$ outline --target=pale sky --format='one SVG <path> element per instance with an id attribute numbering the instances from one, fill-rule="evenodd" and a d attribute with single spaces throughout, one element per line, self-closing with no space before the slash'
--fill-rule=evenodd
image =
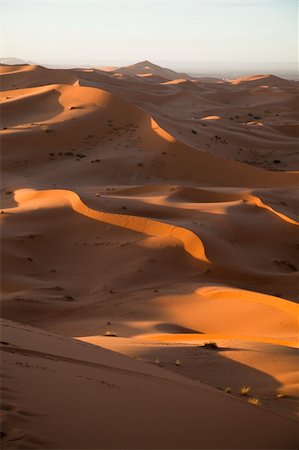
<path id="1" fill-rule="evenodd" d="M 218 61 L 239 64 L 296 63 L 298 51 L 298 0 L 292 0 L 47 0 L 0 0 L 1 26 L 1 57 L 13 56 L 36 62 L 47 62 L 61 64 L 75 63 L 110 64 L 132 63 L 146 59 L 156 62 L 174 61 L 184 63 L 205 61 L 213 63 Z"/>

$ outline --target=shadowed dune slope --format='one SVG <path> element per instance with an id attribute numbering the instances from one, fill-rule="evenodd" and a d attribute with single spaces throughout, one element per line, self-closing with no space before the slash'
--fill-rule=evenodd
<path id="1" fill-rule="evenodd" d="M 3 395 L 6 406 L 4 422 L 4 443 L 10 448 L 10 443 L 17 438 L 20 445 L 32 448 L 97 448 L 100 440 L 102 448 L 142 448 L 145 444 L 149 448 L 155 448 L 159 441 L 159 448 L 182 448 L 187 444 L 189 448 L 220 448 L 224 440 L 230 448 L 240 448 L 243 444 L 243 434 L 247 429 L 249 420 L 252 432 L 248 435 L 247 444 L 249 448 L 279 448 L 284 447 L 295 448 L 296 433 L 295 422 L 281 418 L 233 398 L 184 377 L 166 372 L 157 367 L 128 359 L 106 350 L 13 322 L 3 321 L 2 326 L 3 332 L 2 355 L 9 363 L 5 372 L 10 392 Z M 198 422 L 198 405 L 206 412 Z M 59 397 L 60 409 L 53 400 L 53 393 Z M 29 388 L 33 382 L 35 386 L 34 392 Z M 85 421 L 87 409 L 89 413 L 89 420 Z M 236 429 L 235 433 L 231 433 L 232 426 Z M 176 407 L 172 408 L 174 397 Z M 45 390 L 44 385 L 52 387 Z M 82 422 L 85 429 L 82 433 Z M 13 375 L 14 383 L 10 382 Z M 51 423 L 51 433 L 48 427 Z M 18 426 L 18 432 L 13 429 Z M 218 432 L 214 434 L 215 426 Z"/>

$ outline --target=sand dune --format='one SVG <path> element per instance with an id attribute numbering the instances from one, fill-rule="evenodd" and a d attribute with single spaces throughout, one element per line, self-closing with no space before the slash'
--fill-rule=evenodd
<path id="1" fill-rule="evenodd" d="M 134 173 L 141 173 L 136 178 L 142 180 L 150 177 L 154 166 L 154 177 L 164 180 L 175 180 L 200 182 L 207 185 L 230 186 L 251 186 L 261 187 L 275 184 L 279 186 L 289 186 L 298 185 L 297 173 L 270 172 L 225 159 L 219 155 L 214 155 L 184 143 L 160 126 L 149 114 L 112 94 L 103 90 L 78 86 L 52 85 L 46 88 L 30 89 L 31 93 L 26 91 L 16 91 L 20 98 L 3 99 L 3 110 L 7 113 L 4 122 L 6 129 L 2 139 L 6 142 L 7 148 L 16 148 L 18 141 L 22 141 L 22 158 L 27 157 L 24 147 L 29 146 L 32 152 L 31 142 L 33 138 L 44 148 L 38 159 L 49 156 L 48 151 L 53 148 L 53 142 L 57 151 L 70 150 L 68 151 L 89 150 L 84 155 L 89 158 L 83 161 L 90 166 L 85 169 L 85 176 L 94 177 L 93 168 L 88 164 L 99 156 L 103 156 L 101 167 L 107 174 L 107 178 L 111 178 L 116 161 L 121 164 L 130 157 L 124 174 L 119 173 L 119 182 L 123 183 L 134 177 Z M 44 118 L 41 112 L 39 121 L 22 130 L 22 135 L 11 132 L 11 126 L 17 123 L 23 124 L 19 117 L 31 102 L 42 103 L 44 94 L 50 97 L 49 106 Z M 4 154 L 4 161 L 13 164 L 12 158 L 21 156 L 10 152 L 8 161 Z M 67 143 L 61 139 L 61 133 L 68 134 Z M 99 139 L 106 144 L 99 153 Z M 36 117 L 33 113 L 25 116 L 27 121 Z M 136 150 L 141 152 L 140 158 L 142 162 L 137 160 Z M 67 171 L 69 166 L 69 158 L 67 158 Z M 111 149 L 115 155 L 111 158 Z M 84 131 L 88 126 L 88 134 Z"/>
<path id="2" fill-rule="evenodd" d="M 100 440 L 102 448 L 155 448 L 158 441 L 160 448 L 182 448 L 186 443 L 186 433 L 189 448 L 198 448 L 199 443 L 206 448 L 221 447 L 224 438 L 230 448 L 239 448 L 243 441 L 242 430 L 246 429 L 250 420 L 251 432 L 247 442 L 250 447 L 268 448 L 269 443 L 275 449 L 286 444 L 285 435 L 290 444 L 296 435 L 295 422 L 268 413 L 187 378 L 166 372 L 158 367 L 126 358 L 100 348 L 84 344 L 34 328 L 24 326 L 14 322 L 4 321 L 3 327 L 5 343 L 2 348 L 8 367 L 5 373 L 10 393 L 4 392 L 7 425 L 4 438 L 5 445 L 18 441 L 18 445 L 34 448 L 97 448 Z M 50 398 L 50 390 L 43 388 L 46 382 L 59 397 L 59 407 Z M 205 423 L 198 421 L 198 404 L 205 412 Z M 34 393 L 29 394 L 31 382 L 35 385 Z M 231 432 L 232 423 L 238 428 L 236 433 Z M 17 380 L 11 384 L 11 374 Z M 212 433 L 216 425 L 219 433 Z M 87 410 L 89 414 L 89 420 L 85 421 Z M 47 423 L 51 423 L 51 431 L 47 428 Z M 174 398 L 176 408 L 172 408 Z M 276 427 L 270 429 L 269 424 Z"/>
<path id="3" fill-rule="evenodd" d="M 295 126 L 298 118 L 295 96 L 297 84 L 282 80 L 278 90 L 275 86 L 265 89 L 263 84 L 256 86 L 231 85 L 223 83 L 208 83 L 192 78 L 192 83 L 187 81 L 187 90 L 184 83 L 171 85 L 157 82 L 151 78 L 152 70 L 148 73 L 145 79 L 139 76 L 122 75 L 123 78 L 115 78 L 114 73 L 96 70 L 74 70 L 68 71 L 83 85 L 108 90 L 121 97 L 137 104 L 161 121 L 163 127 L 167 126 L 167 131 L 174 132 L 176 137 L 197 147 L 199 138 L 204 151 L 223 155 L 227 158 L 236 159 L 268 169 L 294 169 L 294 161 L 298 169 L 298 163 L 295 150 L 294 131 L 289 125 Z M 218 115 L 221 120 L 217 125 L 217 130 L 211 127 L 202 128 L 193 120 L 209 115 Z M 255 122 L 253 117 L 260 117 L 256 122 L 263 125 L 263 132 L 253 133 L 254 129 L 250 130 L 252 136 L 248 135 L 249 122 Z M 281 158 L 281 151 L 284 147 L 284 159 Z M 195 130 L 199 137 L 191 133 L 191 129 Z M 216 134 L 220 130 L 224 135 Z M 281 161 L 276 166 L 275 160 Z M 254 138 L 254 146 L 250 145 Z M 278 126 L 282 126 L 280 133 Z M 176 79 L 181 78 L 176 74 Z M 283 109 L 284 113 L 280 115 Z"/>
<path id="4" fill-rule="evenodd" d="M 201 261 L 207 262 L 202 243 L 197 235 L 187 229 L 163 223 L 146 218 L 117 214 L 110 214 L 102 212 L 98 212 L 87 207 L 80 199 L 78 195 L 70 191 L 45 191 L 39 192 L 24 190 L 15 192 L 15 201 L 20 204 L 21 211 L 24 202 L 25 210 L 28 202 L 30 207 L 39 208 L 47 207 L 49 203 L 53 207 L 59 206 L 60 202 L 64 205 L 68 201 L 72 208 L 77 212 L 92 219 L 98 220 L 101 222 L 110 224 L 125 228 L 145 234 L 150 235 L 155 235 L 165 237 L 172 237 L 181 241 L 186 251 Z M 9 212 L 14 212 L 10 208 Z M 55 202 L 56 197 L 59 200 Z M 39 201 L 41 197 L 42 202 Z M 43 200 L 45 200 L 45 207 Z"/>
<path id="5" fill-rule="evenodd" d="M 67 84 L 74 84 L 77 80 L 70 71 L 55 69 L 47 69 L 41 66 L 36 65 L 12 66 L 8 66 L 0 65 L 1 83 L 1 91 L 6 91 L 12 89 L 19 89 L 60 83 Z"/>
<path id="6" fill-rule="evenodd" d="M 298 408 L 298 304 L 299 293 L 298 222 L 298 121 L 296 83 L 266 74 L 234 80 L 195 78 L 144 61 L 127 67 L 53 70 L 34 65 L 0 66 L 2 89 L 0 103 L 2 116 L 1 133 L 2 200 L 1 211 L 1 286 L 3 386 L 3 448 L 290 448 L 297 448 L 296 419 Z M 250 386 L 249 396 L 240 395 L 241 386 Z"/>
<path id="7" fill-rule="evenodd" d="M 165 68 L 163 68 L 146 60 L 135 64 L 118 68 L 114 70 L 114 73 L 119 74 L 132 76 L 136 75 L 140 76 L 141 75 L 151 75 L 158 76 L 166 80 L 175 80 L 180 74 L 172 70 Z M 186 74 L 181 74 L 188 79 L 191 78 Z"/>
<path id="8" fill-rule="evenodd" d="M 282 86 L 284 87 L 289 86 L 296 86 L 297 83 L 294 81 L 285 80 L 285 79 L 275 76 L 271 75 L 256 75 L 254 76 L 248 76 L 233 80 L 231 80 L 231 84 L 242 85 L 246 84 L 246 85 L 266 87 L 275 86 L 277 87 Z"/>

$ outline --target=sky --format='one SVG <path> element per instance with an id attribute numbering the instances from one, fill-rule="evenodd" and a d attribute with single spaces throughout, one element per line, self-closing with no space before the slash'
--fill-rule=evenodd
<path id="1" fill-rule="evenodd" d="M 39 63 L 117 65 L 133 63 L 146 59 L 158 63 L 180 64 L 184 66 L 208 63 L 212 66 L 219 63 L 243 67 L 277 64 L 281 66 L 296 66 L 298 55 L 298 0 L 86 0 L 0 0 L 1 29 L 0 52 L 1 57 L 13 56 Z"/>

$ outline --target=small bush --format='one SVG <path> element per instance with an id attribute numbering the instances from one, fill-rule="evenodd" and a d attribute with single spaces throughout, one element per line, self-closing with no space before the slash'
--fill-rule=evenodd
<path id="1" fill-rule="evenodd" d="M 161 366 L 161 360 L 160 362 L 159 358 L 156 358 L 154 362 L 156 363 L 154 364 Z"/>
<path id="2" fill-rule="evenodd" d="M 175 362 L 176 367 L 177 366 L 181 366 L 181 363 L 179 359 L 178 358 Z"/>
<path id="3" fill-rule="evenodd" d="M 248 386 L 243 386 L 240 390 L 240 394 L 244 396 L 248 396 L 250 389 L 250 387 Z"/>
<path id="4" fill-rule="evenodd" d="M 104 336 L 111 337 L 117 337 L 117 336 L 116 332 L 113 331 L 109 331 L 109 330 L 105 332 Z"/>
<path id="5" fill-rule="evenodd" d="M 254 398 L 253 396 L 253 398 L 249 398 L 248 401 L 249 403 L 254 405 L 257 406 L 261 406 L 261 402 L 258 398 Z"/>
<path id="6" fill-rule="evenodd" d="M 276 395 L 277 400 L 278 399 L 282 398 L 286 398 L 287 397 L 286 393 L 282 392 L 278 392 Z"/>
<path id="7" fill-rule="evenodd" d="M 219 348 L 216 342 L 207 342 L 209 343 L 204 343 L 204 347 L 208 349 L 217 350 Z"/>
<path id="8" fill-rule="evenodd" d="M 231 394 L 232 392 L 232 388 L 230 387 L 225 387 L 224 390 L 225 393 Z"/>

